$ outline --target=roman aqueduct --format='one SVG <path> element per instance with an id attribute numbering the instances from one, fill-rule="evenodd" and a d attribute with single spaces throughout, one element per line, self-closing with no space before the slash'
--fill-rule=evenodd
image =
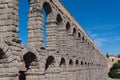
<path id="1" fill-rule="evenodd" d="M 100 50 L 96 45 L 89 37 L 82 28 L 75 20 L 65 8 L 61 5 L 60 1 L 56 0 L 29 0 L 30 10 L 29 8 L 28 15 L 28 45 L 25 45 L 21 44 L 21 40 L 18 37 L 18 31 L 19 33 L 18 26 L 18 0 L 0 0 L 0 80 L 107 80 L 107 60 Z M 43 35 L 43 26 L 46 25 L 46 35 Z M 46 43 L 46 47 L 45 48 L 43 44 L 44 42 Z M 46 36 L 46 41 L 42 39 Z M 46 21 L 44 18 L 46 15 Z"/>

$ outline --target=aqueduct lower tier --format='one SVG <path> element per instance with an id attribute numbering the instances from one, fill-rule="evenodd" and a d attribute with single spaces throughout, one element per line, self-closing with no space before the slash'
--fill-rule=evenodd
<path id="1" fill-rule="evenodd" d="M 21 40 L 18 37 L 18 0 L 0 0 L 0 80 L 107 80 L 107 60 L 99 49 L 96 45 L 88 36 L 82 28 L 67 11 L 61 4 L 58 0 L 30 0 L 28 1 L 30 6 L 30 8 L 28 12 L 28 44 L 27 46 L 20 44 Z M 43 31 L 44 25 L 46 25 L 46 35 L 42 33 Z M 43 47 L 43 46 L 44 41 L 46 44 L 46 47 Z M 43 37 L 46 37 L 46 42 L 43 39 Z"/>

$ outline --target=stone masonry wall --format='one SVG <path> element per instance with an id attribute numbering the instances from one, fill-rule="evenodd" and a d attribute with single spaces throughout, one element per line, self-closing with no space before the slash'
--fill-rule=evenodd
<path id="1" fill-rule="evenodd" d="M 28 12 L 28 45 L 25 45 L 21 44 L 21 40 L 18 37 L 18 0 L 0 0 L 0 80 L 107 80 L 107 60 L 106 58 L 99 49 L 96 45 L 88 36 L 82 28 L 74 19 L 69 13 L 61 4 L 58 0 L 28 0 L 30 7 L 30 8 Z M 46 48 L 43 44 L 44 42 L 43 36 L 44 38 L 45 36 L 43 33 L 43 26 L 46 25 Z M 48 18 L 46 19 L 48 20 L 44 20 L 44 17 Z"/>

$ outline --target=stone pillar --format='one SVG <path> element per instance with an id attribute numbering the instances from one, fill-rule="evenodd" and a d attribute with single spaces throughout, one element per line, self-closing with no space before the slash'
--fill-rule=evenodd
<path id="1" fill-rule="evenodd" d="M 59 43 L 58 41 L 59 45 L 58 43 L 59 47 L 59 50 L 61 55 L 67 55 L 67 43 L 66 39 L 67 35 L 66 36 L 66 31 L 65 27 L 63 23 L 61 23 L 60 25 L 59 23 L 58 30 L 59 28 L 58 32 L 59 32 L 58 37 Z"/>
<path id="2" fill-rule="evenodd" d="M 31 0 L 30 3 L 30 9 L 28 13 L 29 17 L 28 22 L 28 45 L 34 47 L 41 47 L 39 46 L 43 47 L 43 33 L 42 35 L 43 27 L 43 17 L 41 4 L 39 2 L 39 6 L 37 1 L 32 2 L 34 1 Z"/>
<path id="3" fill-rule="evenodd" d="M 75 51 L 74 44 L 74 38 L 72 34 L 68 33 L 67 40 L 67 47 L 68 55 L 70 56 L 74 56 L 74 49 Z"/>
<path id="4" fill-rule="evenodd" d="M 11 37 L 18 38 L 18 0 L 0 0 L 0 36 L 5 37 Z"/>
<path id="5" fill-rule="evenodd" d="M 0 40 L 0 49 L 3 50 L 3 54 L 4 53 L 1 59 L 0 60 L 0 70 L 2 74 L 0 74 L 0 80 L 18 80 L 18 71 L 19 73 L 18 65 L 19 65 L 16 58 L 13 54 L 11 46 L 11 43 L 14 39 L 14 42 L 18 42 L 19 41 L 20 43 L 20 40 L 18 40 L 18 0 L 0 0 L 0 39 L 3 39 L 1 40 L 3 41 Z M 15 50 L 17 48 L 16 46 Z"/>
<path id="6" fill-rule="evenodd" d="M 75 34 L 73 35 L 74 39 L 73 38 L 74 44 L 74 54 L 73 52 L 74 56 L 77 56 L 78 58 L 78 54 L 79 50 L 78 47 L 79 49 L 78 43 L 79 45 L 78 41 L 79 43 L 78 39 L 79 41 L 78 34 L 77 26 L 75 26 L 76 30 Z"/>
<path id="7" fill-rule="evenodd" d="M 47 18 L 47 26 L 46 27 L 47 33 L 46 40 L 47 38 L 46 42 L 47 42 L 46 48 L 50 55 L 57 54 L 59 54 L 58 47 L 57 43 L 58 43 L 57 37 L 58 31 L 57 33 L 58 30 L 57 29 L 58 25 L 55 23 L 57 23 L 56 18 L 56 13 L 50 13 Z"/>
<path id="8" fill-rule="evenodd" d="M 81 51 L 81 57 L 85 59 L 86 58 L 87 58 L 86 54 L 87 56 L 86 52 L 87 53 L 86 49 L 87 51 L 86 47 L 85 42 L 82 38 L 83 38 L 83 34 L 82 33 L 81 39 L 79 45 L 82 45 L 78 48 L 82 48 L 81 49 L 80 53 Z"/>

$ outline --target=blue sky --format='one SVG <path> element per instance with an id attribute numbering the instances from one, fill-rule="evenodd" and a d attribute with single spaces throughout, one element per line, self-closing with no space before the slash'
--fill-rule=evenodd
<path id="1" fill-rule="evenodd" d="M 100 48 L 104 53 L 115 54 L 116 54 L 120 53 L 120 0 L 61 0 L 62 3 L 72 15 L 82 27 L 95 42 Z M 27 0 L 19 0 L 19 31 L 19 36 L 22 40 L 23 45 L 24 44 L 27 44 L 27 19 L 28 21 L 27 14 L 27 10 L 29 10 L 29 6 Z"/>

